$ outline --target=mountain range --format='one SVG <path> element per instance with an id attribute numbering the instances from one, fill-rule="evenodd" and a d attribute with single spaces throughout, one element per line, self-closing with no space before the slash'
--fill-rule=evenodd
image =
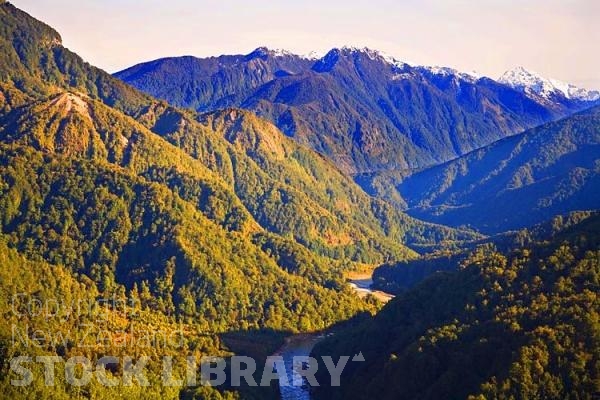
<path id="1" fill-rule="evenodd" d="M 225 56 L 203 59 L 194 57 L 168 58 L 137 65 L 116 74 L 121 79 L 172 104 L 204 111 L 231 106 L 243 107 L 267 118 L 295 140 L 320 152 L 355 180 L 368 193 L 425 220 L 455 226 L 469 225 L 488 234 L 527 226 L 566 212 L 597 207 L 596 124 L 593 111 L 565 122 L 554 122 L 599 103 L 600 94 L 540 76 L 521 67 L 507 72 L 497 81 L 471 73 L 463 73 L 450 68 L 411 66 L 374 50 L 350 48 L 333 49 L 321 58 L 298 56 L 288 52 L 259 48 L 247 55 Z M 499 207 L 509 199 L 512 207 Z"/>
<path id="2" fill-rule="evenodd" d="M 189 108 L 202 112 L 233 106 L 250 110 L 269 120 L 297 142 L 308 146 L 330 158 L 344 173 L 366 177 L 382 171 L 411 171 L 450 160 L 500 139 L 591 106 L 599 99 L 591 93 L 586 97 L 571 87 L 568 96 L 559 91 L 542 99 L 537 93 L 520 86 L 507 75 L 500 81 L 458 72 L 452 69 L 411 66 L 372 49 L 335 48 L 319 59 L 260 48 L 248 54 L 205 58 L 185 57 L 166 58 L 136 65 L 114 75 L 145 92 L 177 106 Z"/>

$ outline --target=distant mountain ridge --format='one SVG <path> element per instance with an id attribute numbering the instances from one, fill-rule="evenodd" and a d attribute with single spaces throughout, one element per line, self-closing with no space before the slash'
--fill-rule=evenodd
<path id="1" fill-rule="evenodd" d="M 166 58 L 136 65 L 114 75 L 143 91 L 177 106 L 192 108 L 202 112 L 231 107 L 248 109 L 271 121 L 287 135 L 327 156 L 347 174 L 359 175 L 391 170 L 414 170 L 445 162 L 500 139 L 591 106 L 594 101 L 575 101 L 559 95 L 548 102 L 489 78 L 455 71 L 449 68 L 412 66 L 376 50 L 347 47 L 333 49 L 321 57 L 295 55 L 289 52 L 261 47 L 248 54 L 205 58 L 185 57 Z"/>
<path id="2" fill-rule="evenodd" d="M 557 215 L 579 210 L 592 210 L 600 208 L 600 107 L 594 107 L 558 121 L 555 121 L 499 141 L 450 162 L 421 171 L 403 180 L 397 188 L 406 202 L 410 214 L 427 220 L 456 226 L 469 224 L 483 232 L 494 233 L 523 228 L 543 221 Z"/>
<path id="3" fill-rule="evenodd" d="M 549 101 L 556 101 L 556 97 L 563 97 L 569 100 L 582 102 L 582 103 L 598 101 L 600 98 L 600 92 L 598 91 L 583 89 L 567 83 L 554 79 L 545 78 L 533 71 L 529 71 L 522 67 L 518 67 L 503 74 L 498 81 L 537 99 Z"/>

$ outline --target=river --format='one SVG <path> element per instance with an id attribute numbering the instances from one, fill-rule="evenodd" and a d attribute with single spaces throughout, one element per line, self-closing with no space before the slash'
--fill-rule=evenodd
<path id="1" fill-rule="evenodd" d="M 373 283 L 372 275 L 368 274 L 363 274 L 361 275 L 356 275 L 349 280 L 349 284 L 357 293 L 361 297 L 372 295 L 379 300 L 385 303 L 395 297 L 388 293 L 377 290 L 373 290 L 371 287 Z"/>
<path id="2" fill-rule="evenodd" d="M 310 356 L 311 351 L 318 342 L 324 338 L 324 334 L 302 334 L 287 338 L 285 344 L 276 355 L 282 356 L 285 364 L 285 371 L 278 371 L 278 375 L 285 373 L 288 382 L 294 383 L 293 362 L 293 358 L 300 356 Z M 349 285 L 353 288 L 360 297 L 372 295 L 384 303 L 390 300 L 395 296 L 387 293 L 371 289 L 373 281 L 370 274 L 353 275 L 349 281 Z M 280 385 L 281 400 L 311 400 L 310 389 L 308 385 L 299 386 L 291 385 Z"/>
<path id="3" fill-rule="evenodd" d="M 277 371 L 279 375 L 285 374 L 290 385 L 282 385 L 280 382 L 280 392 L 282 400 L 310 400 L 310 389 L 308 385 L 294 385 L 294 357 L 305 356 L 309 356 L 316 343 L 323 339 L 325 335 L 321 334 L 302 334 L 288 338 L 285 344 L 277 354 L 283 357 L 285 367 L 285 371 Z M 295 370 L 299 370 L 302 366 L 297 366 Z"/>

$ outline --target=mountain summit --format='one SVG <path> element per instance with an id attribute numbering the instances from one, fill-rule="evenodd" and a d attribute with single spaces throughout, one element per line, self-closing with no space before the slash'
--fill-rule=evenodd
<path id="1" fill-rule="evenodd" d="M 528 95 L 544 100 L 550 100 L 559 97 L 563 97 L 569 100 L 587 102 L 600 100 L 600 92 L 579 88 L 573 85 L 554 79 L 548 79 L 535 72 L 527 70 L 523 67 L 518 67 L 504 73 L 498 81 Z"/>

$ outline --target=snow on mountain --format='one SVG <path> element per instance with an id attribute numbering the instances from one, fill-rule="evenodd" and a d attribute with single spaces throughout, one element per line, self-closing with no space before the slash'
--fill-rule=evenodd
<path id="1" fill-rule="evenodd" d="M 406 63 L 401 61 L 397 59 L 393 56 L 389 54 L 382 51 L 376 50 L 366 47 L 361 48 L 345 46 L 340 49 L 344 52 L 355 53 L 360 53 L 365 54 L 372 60 L 379 60 L 391 65 L 397 67 L 401 68 L 407 65 Z"/>
<path id="2" fill-rule="evenodd" d="M 576 87 L 572 85 L 558 80 L 545 78 L 532 71 L 529 71 L 522 67 L 518 67 L 503 74 L 498 81 L 501 83 L 532 96 L 547 100 L 557 96 L 561 96 L 571 100 L 582 101 L 595 101 L 600 99 L 600 92 L 596 91 L 592 91 Z"/>
<path id="3" fill-rule="evenodd" d="M 295 54 L 287 50 L 283 49 L 271 49 L 271 54 L 276 57 L 282 57 L 291 56 L 295 56 Z"/>
<path id="4" fill-rule="evenodd" d="M 316 60 L 321 58 L 326 54 L 322 52 L 312 51 L 311 51 L 308 53 L 300 55 L 301 58 L 309 60 Z"/>
<path id="5" fill-rule="evenodd" d="M 427 72 L 434 75 L 445 76 L 453 76 L 460 79 L 470 82 L 475 82 L 484 77 L 484 76 L 475 71 L 463 72 L 457 70 L 452 68 L 447 67 L 433 66 L 419 66 L 415 68 L 419 69 L 418 70 Z"/>
<path id="6" fill-rule="evenodd" d="M 250 58 L 259 57 L 272 57 L 276 58 L 295 57 L 310 60 L 318 58 L 315 54 L 311 53 L 307 55 L 299 55 L 285 49 L 275 48 L 269 48 L 264 46 L 257 48 L 247 55 L 246 57 Z"/>
<path id="7" fill-rule="evenodd" d="M 474 83 L 486 76 L 474 71 L 464 72 L 448 67 L 432 66 L 418 66 L 410 67 L 414 64 L 398 60 L 396 57 L 382 51 L 376 50 L 366 47 L 343 46 L 343 47 L 333 49 L 323 56 L 319 58 L 313 69 L 322 72 L 331 70 L 340 57 L 358 54 L 365 55 L 372 60 L 383 62 L 389 65 L 394 69 L 395 73 L 392 77 L 392 80 L 412 79 L 419 73 L 423 73 L 431 75 L 447 77 L 452 77 L 457 81 L 464 81 Z"/>
<path id="8" fill-rule="evenodd" d="M 389 64 L 396 67 L 401 68 L 402 68 L 408 65 L 408 64 L 395 58 L 395 57 L 387 53 L 379 51 L 376 51 L 378 57 L 379 57 Z"/>

